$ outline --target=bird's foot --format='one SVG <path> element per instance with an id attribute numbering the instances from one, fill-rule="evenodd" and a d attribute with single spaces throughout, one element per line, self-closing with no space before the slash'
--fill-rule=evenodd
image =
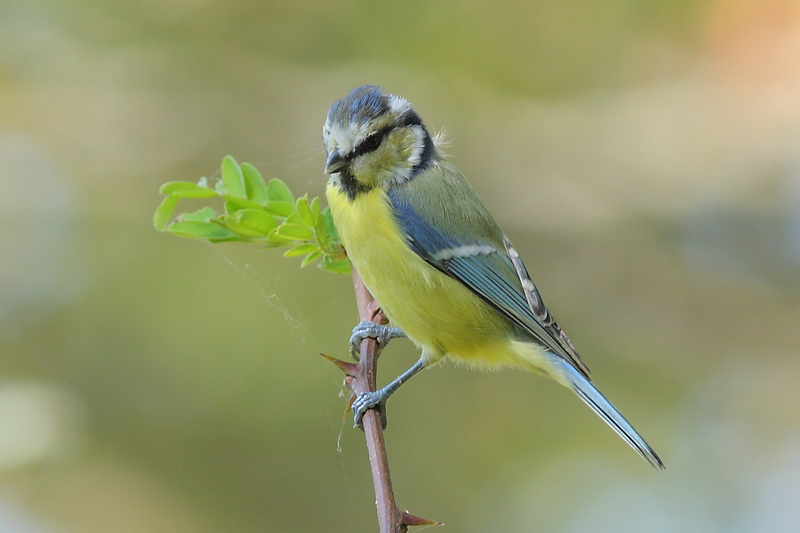
<path id="1" fill-rule="evenodd" d="M 390 395 L 383 389 L 366 392 L 358 395 L 351 406 L 354 417 L 354 425 L 363 431 L 363 423 L 362 419 L 365 413 L 370 409 L 376 408 L 380 411 L 382 429 L 385 429 L 387 425 L 386 406 L 386 401 Z"/>
<path id="2" fill-rule="evenodd" d="M 391 339 L 406 336 L 401 329 L 383 325 L 369 321 L 361 321 L 353 330 L 350 338 L 351 354 L 357 360 L 359 356 L 361 342 L 367 338 L 374 338 L 378 344 L 378 351 L 380 351 Z"/>

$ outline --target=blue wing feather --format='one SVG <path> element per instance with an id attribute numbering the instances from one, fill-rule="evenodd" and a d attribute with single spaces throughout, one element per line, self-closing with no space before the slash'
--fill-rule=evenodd
<path id="1" fill-rule="evenodd" d="M 561 338 L 561 331 L 542 305 L 544 316 L 550 323 L 544 323 L 536 317 L 527 299 L 518 274 L 511 259 L 505 251 L 480 239 L 469 240 L 443 234 L 425 219 L 411 204 L 405 196 L 395 188 L 388 193 L 397 220 L 414 252 L 435 268 L 459 281 L 486 301 L 531 335 L 548 350 L 561 357 L 588 378 L 588 370 L 572 347 L 565 347 Z M 443 258 L 443 252 L 470 245 L 491 246 L 495 252 Z"/>

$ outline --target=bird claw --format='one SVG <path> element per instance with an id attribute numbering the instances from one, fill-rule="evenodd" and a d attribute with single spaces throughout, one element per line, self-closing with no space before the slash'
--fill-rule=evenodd
<path id="1" fill-rule="evenodd" d="M 387 425 L 386 406 L 386 398 L 382 390 L 376 391 L 365 392 L 358 395 L 351 406 L 354 416 L 354 426 L 363 430 L 363 415 L 370 409 L 376 408 L 380 411 L 382 428 L 385 429 Z"/>
<path id="2" fill-rule="evenodd" d="M 378 350 L 381 350 L 391 339 L 405 336 L 405 334 L 398 328 L 383 325 L 369 321 L 361 321 L 353 330 L 349 341 L 351 349 L 351 355 L 357 360 L 360 350 L 360 346 L 362 341 L 367 338 L 372 338 L 376 340 L 378 344 Z"/>

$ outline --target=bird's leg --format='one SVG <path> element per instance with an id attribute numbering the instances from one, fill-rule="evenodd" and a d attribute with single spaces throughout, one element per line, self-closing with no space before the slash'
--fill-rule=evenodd
<path id="1" fill-rule="evenodd" d="M 401 329 L 383 325 L 369 321 L 361 321 L 353 330 L 350 338 L 351 354 L 358 361 L 361 342 L 366 338 L 375 338 L 378 344 L 378 354 L 386 345 L 391 339 L 406 336 Z"/>
<path id="2" fill-rule="evenodd" d="M 361 420 L 365 412 L 370 409 L 376 407 L 380 409 L 382 426 L 385 428 L 387 424 L 386 409 L 385 404 L 389 397 L 402 385 L 412 377 L 425 368 L 425 358 L 420 358 L 416 363 L 387 385 L 376 391 L 365 392 L 359 395 L 354 401 L 351 407 L 354 414 L 354 422 L 356 426 L 363 429 Z"/>

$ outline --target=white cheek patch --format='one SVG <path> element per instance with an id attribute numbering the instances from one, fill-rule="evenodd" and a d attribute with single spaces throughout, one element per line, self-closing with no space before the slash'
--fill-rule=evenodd
<path id="1" fill-rule="evenodd" d="M 414 137 L 412 144 L 411 154 L 408 160 L 412 168 L 420 163 L 425 144 L 425 133 L 422 127 L 416 125 L 411 127 Z"/>
<path id="2" fill-rule="evenodd" d="M 404 160 L 402 164 L 390 169 L 389 179 L 385 180 L 386 188 L 406 182 L 412 178 L 412 171 L 421 161 L 425 146 L 425 138 L 426 134 L 424 130 L 421 126 L 414 125 L 409 127 L 412 131 L 413 137 L 410 148 L 410 154 L 406 160 Z"/>

